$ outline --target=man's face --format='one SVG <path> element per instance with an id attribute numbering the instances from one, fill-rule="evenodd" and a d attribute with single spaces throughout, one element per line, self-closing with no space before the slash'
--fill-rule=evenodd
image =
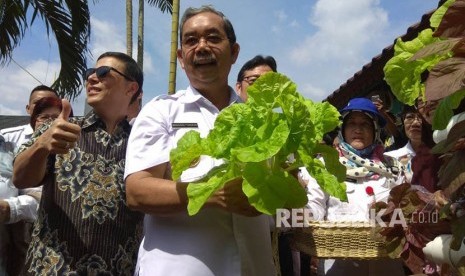
<path id="1" fill-rule="evenodd" d="M 104 57 L 97 61 L 95 68 L 98 68 L 102 66 L 108 66 L 115 69 L 110 70 L 103 76 L 98 77 L 96 72 L 92 73 L 88 78 L 86 83 L 87 101 L 89 105 L 93 107 L 96 111 L 100 110 L 108 110 L 113 109 L 118 110 L 122 108 L 127 109 L 128 107 L 131 96 L 138 90 L 137 82 L 127 79 L 116 71 L 118 71 L 124 74 L 125 70 L 125 66 L 124 63 L 113 57 Z"/>
<path id="2" fill-rule="evenodd" d="M 274 71 L 267 65 L 260 65 L 252 69 L 244 71 L 244 77 L 242 81 L 236 83 L 236 91 L 240 97 L 241 97 L 244 102 L 247 101 L 248 96 L 247 92 L 247 88 L 251 85 L 262 75 L 268 72 Z"/>
<path id="3" fill-rule="evenodd" d="M 178 49 L 177 56 L 182 68 L 184 69 L 189 80 L 193 87 L 199 90 L 207 89 L 213 85 L 222 85 L 227 84 L 229 71 L 236 60 L 239 52 L 239 45 L 236 43 L 231 46 L 224 29 L 224 23 L 221 17 L 211 12 L 203 12 L 188 19 L 184 24 L 183 28 L 181 49 Z"/>
<path id="4" fill-rule="evenodd" d="M 37 101 L 42 98 L 49 97 L 58 98 L 56 94 L 50 91 L 42 90 L 38 90 L 31 94 L 28 105 L 26 105 L 26 112 L 30 115 L 31 115 Z"/>

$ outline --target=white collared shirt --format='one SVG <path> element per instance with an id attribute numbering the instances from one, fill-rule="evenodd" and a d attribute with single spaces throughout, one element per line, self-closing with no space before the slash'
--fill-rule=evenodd
<path id="1" fill-rule="evenodd" d="M 416 153 L 413 148 L 410 142 L 410 141 L 403 147 L 392 151 L 386 152 L 385 151 L 384 155 L 387 156 L 397 159 L 404 167 L 404 169 L 405 181 L 410 183 L 412 179 L 413 175 L 413 172 L 411 162 Z"/>
<path id="2" fill-rule="evenodd" d="M 305 168 L 301 168 L 299 175 L 299 180 L 307 185 L 307 191 L 308 201 L 307 206 L 312 212 L 314 220 L 341 221 L 359 221 L 357 222 L 369 221 L 369 208 L 373 201 L 387 201 L 391 187 L 389 186 L 386 177 L 381 177 L 376 180 L 370 180 L 366 179 L 362 181 L 352 182 L 346 181 L 346 193 L 348 200 L 347 202 L 342 202 L 337 198 L 330 196 L 323 191 L 316 181 L 308 172 Z M 369 186 L 373 188 L 374 196 L 368 196 L 365 189 Z"/>
<path id="3" fill-rule="evenodd" d="M 186 213 L 170 216 L 162 216 L 146 215 L 144 223 L 144 238 L 140 247 L 136 271 L 141 275 L 249 275 L 276 275 L 272 257 L 269 221 L 268 216 L 247 217 L 230 213 L 214 208 L 205 208 L 192 217 Z M 174 94 L 157 97 L 145 105 L 136 119 L 129 139 L 126 158 L 125 178 L 131 174 L 169 161 L 170 150 L 176 147 L 177 142 L 188 130 L 197 130 L 203 138 L 209 133 L 219 112 L 217 108 L 192 87 Z M 182 176 L 182 182 L 189 182 L 201 176 L 222 161 L 204 157 L 197 167 L 187 170 Z M 241 101 L 235 92 L 230 88 L 230 104 Z"/>
<path id="4" fill-rule="evenodd" d="M 12 164 L 10 168 L 2 166 L 2 172 L 3 176 L 0 177 L 0 185 L 2 186 L 0 198 L 4 199 L 10 205 L 10 219 L 7 223 L 14 223 L 23 220 L 30 222 L 36 221 L 37 213 L 42 187 L 38 187 L 18 190 L 11 181 L 12 173 Z M 5 145 L 12 145 L 13 149 L 10 148 L 9 153 L 11 156 L 11 163 L 13 160 L 14 155 L 22 144 L 28 141 L 32 136 L 33 130 L 29 123 L 21 126 L 13 127 L 0 130 L 0 132 L 3 137 Z M 10 174 L 5 174 L 6 170 L 11 170 Z M 4 193 L 5 189 L 9 191 L 9 193 Z M 7 155 L 7 152 L 2 153 Z"/>
<path id="5" fill-rule="evenodd" d="M 20 126 L 3 129 L 0 130 L 0 133 L 4 138 L 6 142 L 11 142 L 15 144 L 16 146 L 16 151 L 22 144 L 26 142 L 32 137 L 33 131 L 33 130 L 30 124 Z"/>

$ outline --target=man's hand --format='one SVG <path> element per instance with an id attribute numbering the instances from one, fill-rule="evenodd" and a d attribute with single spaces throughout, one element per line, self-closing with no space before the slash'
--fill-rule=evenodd
<path id="1" fill-rule="evenodd" d="M 74 147 L 77 140 L 79 136 L 81 129 L 78 125 L 68 122 L 69 117 L 71 110 L 71 105 L 66 99 L 62 99 L 62 110 L 59 116 L 54 120 L 49 129 L 40 136 L 37 141 L 43 147 L 47 149 L 50 154 L 63 154 L 68 153 L 70 149 Z"/>
<path id="2" fill-rule="evenodd" d="M 213 194 L 211 200 L 222 208 L 230 212 L 235 213 L 242 215 L 251 217 L 260 215 L 261 213 L 254 208 L 248 201 L 247 196 L 243 193 L 242 188 L 242 178 L 238 178 L 231 181 L 225 184 L 224 187 Z"/>

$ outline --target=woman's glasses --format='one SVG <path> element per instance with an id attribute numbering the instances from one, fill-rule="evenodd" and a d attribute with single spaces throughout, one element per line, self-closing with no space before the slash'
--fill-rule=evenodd
<path id="1" fill-rule="evenodd" d="M 84 76 L 84 80 L 86 80 L 87 81 L 90 76 L 91 75 L 95 73 L 97 77 L 97 78 L 101 79 L 103 78 L 112 70 L 114 71 L 125 78 L 126 79 L 130 81 L 135 81 L 134 79 L 130 77 L 116 69 L 110 66 L 100 66 L 102 67 L 94 68 L 90 68 L 86 69 Z"/>
<path id="2" fill-rule="evenodd" d="M 55 120 L 58 116 L 60 114 L 41 114 L 39 115 L 38 115 L 36 120 L 38 121 L 45 122 L 47 120 Z"/>
<path id="3" fill-rule="evenodd" d="M 422 118 L 420 114 L 413 113 L 409 113 L 405 115 L 404 119 L 404 123 L 410 124 L 414 122 L 416 120 L 418 120 L 421 124 L 422 122 Z"/>

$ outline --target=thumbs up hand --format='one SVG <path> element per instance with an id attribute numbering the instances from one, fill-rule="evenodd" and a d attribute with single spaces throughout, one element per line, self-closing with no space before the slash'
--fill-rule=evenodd
<path id="1" fill-rule="evenodd" d="M 59 116 L 57 117 L 66 121 L 70 120 L 69 119 L 69 118 L 71 111 L 71 106 L 68 100 L 66 99 L 62 99 L 62 110 Z"/>
<path id="2" fill-rule="evenodd" d="M 58 117 L 54 120 L 49 129 L 48 129 L 38 138 L 39 146 L 47 150 L 49 154 L 63 154 L 68 153 L 71 148 L 73 148 L 80 135 L 81 127 L 76 124 L 68 122 L 71 111 L 71 106 L 68 100 L 62 98 L 62 110 Z"/>

